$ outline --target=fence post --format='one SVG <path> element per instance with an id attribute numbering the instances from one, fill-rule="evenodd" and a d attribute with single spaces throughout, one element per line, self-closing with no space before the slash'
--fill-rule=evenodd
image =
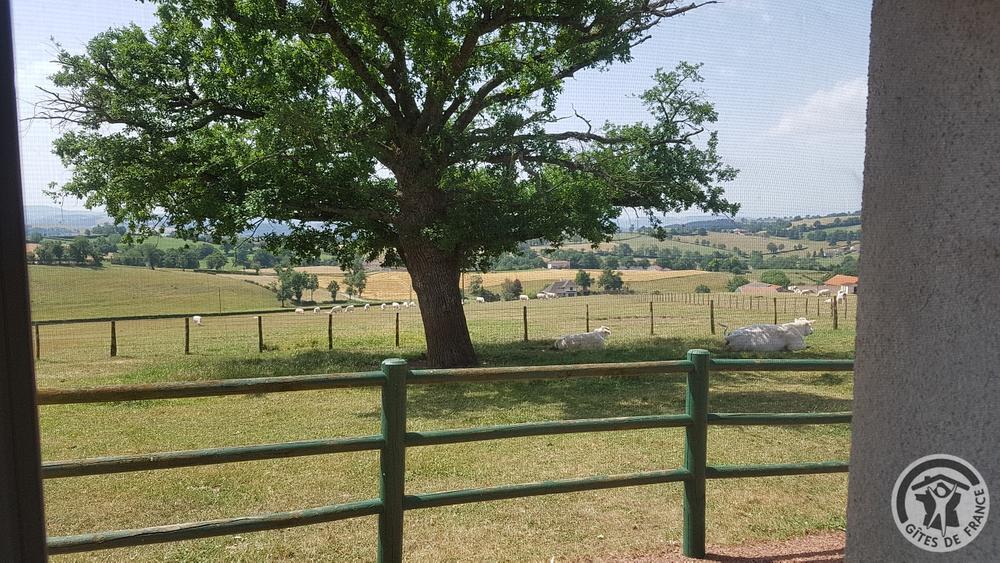
<path id="1" fill-rule="evenodd" d="M 705 557 L 706 519 L 706 487 L 707 435 L 708 425 L 707 421 L 710 353 L 702 349 L 688 350 L 687 359 L 694 364 L 688 373 L 686 399 L 686 414 L 694 420 L 686 429 L 684 467 L 690 474 L 684 482 L 683 527 L 683 554 L 688 557 L 701 558 Z"/>
<path id="2" fill-rule="evenodd" d="M 328 316 L 328 324 L 327 328 L 328 344 L 328 350 L 333 350 L 333 314 L 332 309 Z"/>
<path id="3" fill-rule="evenodd" d="M 258 343 L 258 349 L 261 354 L 264 350 L 264 340 L 263 336 L 262 323 L 263 315 L 257 315 Z"/>
<path id="4" fill-rule="evenodd" d="M 35 355 L 36 359 L 40 359 L 40 331 L 39 326 L 37 323 L 34 325 L 35 347 Z"/>
<path id="5" fill-rule="evenodd" d="M 650 335 L 654 335 L 654 318 L 653 303 L 651 300 L 649 304 L 650 322 Z"/>
<path id="6" fill-rule="evenodd" d="M 526 343 L 528 340 L 528 324 L 527 307 L 526 304 L 523 308 L 523 339 Z"/>
<path id="7" fill-rule="evenodd" d="M 833 329 L 836 330 L 838 329 L 838 305 L 836 299 L 832 299 L 832 305 L 831 310 L 832 308 Z"/>
<path id="8" fill-rule="evenodd" d="M 589 313 L 589 303 L 585 305 L 586 309 L 586 332 L 590 332 Z"/>
<path id="9" fill-rule="evenodd" d="M 185 338 L 184 353 L 186 355 L 190 354 L 190 318 L 186 316 L 184 320 Z"/>
<path id="10" fill-rule="evenodd" d="M 409 369 L 404 359 L 385 359 L 381 366 L 386 379 L 382 391 L 381 429 L 383 444 L 380 455 L 380 498 L 383 507 L 378 519 L 378 547 L 377 562 L 382 563 L 398 563 L 402 561 L 403 541 L 405 466 L 406 401 L 407 395 L 406 380 Z"/>
<path id="11" fill-rule="evenodd" d="M 397 311 L 395 314 L 395 346 L 398 347 L 400 346 L 400 313 Z"/>
<path id="12" fill-rule="evenodd" d="M 774 307 L 773 316 L 773 324 L 778 324 L 777 300 L 777 297 L 773 298 L 773 309 Z"/>
<path id="13" fill-rule="evenodd" d="M 716 334 L 715 323 L 714 304 L 714 300 L 710 299 L 709 304 L 710 328 L 712 336 Z"/>
<path id="14" fill-rule="evenodd" d="M 111 336 L 110 357 L 117 357 L 117 346 L 116 325 L 116 321 L 111 321 Z"/>

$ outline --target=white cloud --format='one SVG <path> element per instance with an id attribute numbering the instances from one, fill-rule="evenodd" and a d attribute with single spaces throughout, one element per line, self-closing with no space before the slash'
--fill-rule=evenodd
<path id="1" fill-rule="evenodd" d="M 800 105 L 788 109 L 784 112 L 776 125 L 769 129 L 768 134 L 772 136 L 796 136 L 800 135 L 817 136 L 852 137 L 860 135 L 863 139 L 865 123 L 867 91 L 867 80 L 864 76 L 837 83 L 832 88 L 815 92 Z"/>

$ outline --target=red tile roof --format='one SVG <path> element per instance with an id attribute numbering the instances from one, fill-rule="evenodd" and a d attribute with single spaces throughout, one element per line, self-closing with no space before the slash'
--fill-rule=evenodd
<path id="1" fill-rule="evenodd" d="M 835 275 L 826 281 L 824 285 L 831 286 L 857 285 L 859 281 L 859 278 L 855 276 L 841 275 Z"/>

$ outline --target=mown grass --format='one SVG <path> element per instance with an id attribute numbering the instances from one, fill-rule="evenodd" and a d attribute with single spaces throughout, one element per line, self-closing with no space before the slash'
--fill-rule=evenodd
<path id="1" fill-rule="evenodd" d="M 35 320 L 84 318 L 182 313 L 252 310 L 278 307 L 273 293 L 263 287 L 216 275 L 172 270 L 153 270 L 137 267 L 107 265 L 97 268 L 72 266 L 29 265 L 29 273 L 32 315 Z"/>
<path id="2" fill-rule="evenodd" d="M 393 313 L 380 311 L 335 315 L 335 350 L 326 351 L 326 315 L 275 314 L 264 319 L 269 351 L 258 355 L 253 318 L 212 318 L 192 334 L 193 355 L 183 356 L 182 325 L 156 321 L 119 324 L 120 358 L 108 359 L 104 326 L 88 341 L 86 325 L 73 325 L 73 333 L 58 341 L 57 327 L 43 327 L 43 354 L 38 366 L 39 386 L 67 386 L 371 370 L 385 357 L 400 356 L 422 365 L 423 340 L 416 310 L 402 311 L 401 348 L 392 346 Z M 45 487 L 49 534 L 58 535 L 286 510 L 376 497 L 378 464 L 375 453 L 358 453 L 47 481 Z M 663 485 L 541 497 L 407 512 L 405 550 L 410 561 L 543 560 L 632 554 L 660 550 L 681 540 L 681 486 Z M 230 397 L 41 407 L 43 457 L 48 460 L 370 434 L 378 431 L 379 399 L 375 390 L 341 390 Z M 723 355 L 721 335 L 710 336 L 704 304 L 655 303 L 656 336 L 648 336 L 648 303 L 635 297 L 594 297 L 529 303 L 532 341 L 521 342 L 521 303 L 486 304 L 466 309 L 482 363 L 488 366 L 677 359 L 688 349 L 701 346 Z M 407 491 L 420 492 L 677 467 L 682 462 L 683 431 L 671 429 L 553 436 L 409 449 L 407 459 Z M 410 387 L 408 404 L 409 430 L 425 430 L 546 420 L 682 412 L 685 383 L 680 375 Z M 843 526 L 846 478 L 836 475 L 715 481 L 709 485 L 709 541 L 721 544 L 784 537 Z M 262 560 L 368 561 L 374 559 L 375 517 L 339 523 L 65 557 L 69 560 L 257 561 Z M 711 411 L 777 412 L 850 410 L 851 374 L 825 373 L 713 374 L 710 404 Z M 767 463 L 847 459 L 850 428 L 841 426 L 711 429 L 710 463 Z M 607 350 L 569 353 L 550 350 L 552 334 L 581 329 L 588 304 L 592 327 L 609 323 L 615 332 Z M 853 322 L 833 331 L 828 317 L 821 317 L 808 350 L 778 356 L 842 358 L 853 354 Z M 719 322 L 741 323 L 768 320 L 771 311 L 718 308 Z"/>

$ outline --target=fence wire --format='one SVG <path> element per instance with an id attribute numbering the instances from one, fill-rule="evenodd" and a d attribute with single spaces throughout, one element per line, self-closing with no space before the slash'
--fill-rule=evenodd
<path id="1" fill-rule="evenodd" d="M 55 360 L 94 360 L 112 355 L 136 358 L 185 354 L 220 356 L 284 350 L 327 350 L 391 353 L 398 346 L 409 349 L 425 346 L 419 305 L 406 308 L 372 306 L 366 311 L 359 305 L 347 313 L 342 308 L 330 313 L 330 307 L 298 313 L 291 311 L 258 315 L 242 314 L 203 317 L 200 324 L 184 318 L 164 318 L 114 321 L 114 335 L 111 321 L 37 325 L 36 349 L 40 358 Z M 854 330 L 858 296 L 851 296 L 839 303 L 827 296 L 673 293 L 597 295 L 484 303 L 469 301 L 463 308 L 475 344 L 506 344 L 525 340 L 544 341 L 605 326 L 612 330 L 610 344 L 660 337 L 711 336 L 721 337 L 726 330 L 758 323 L 785 323 L 801 316 L 814 320 L 814 330 L 833 330 L 836 317 L 837 329 Z"/>

